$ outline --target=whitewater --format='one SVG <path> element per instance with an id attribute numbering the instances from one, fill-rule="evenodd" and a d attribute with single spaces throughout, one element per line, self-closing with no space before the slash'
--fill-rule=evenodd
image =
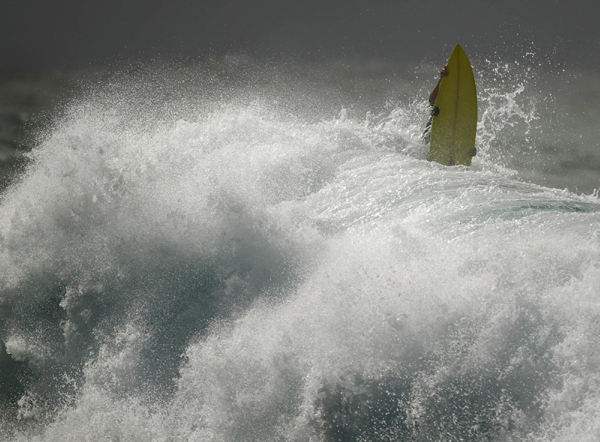
<path id="1" fill-rule="evenodd" d="M 243 56 L 170 66 L 154 64 L 109 74 L 84 86 L 76 96 L 56 106 L 49 125 L 37 132 L 28 164 L 0 197 L 0 441 L 595 441 L 600 439 L 600 227 L 598 128 L 593 117 L 576 118 L 573 111 L 598 95 L 597 74 L 566 71 L 549 72 L 535 60 L 488 60 L 472 57 L 479 94 L 478 154 L 470 167 L 447 167 L 427 161 L 427 146 L 419 139 L 428 117 L 427 98 L 440 66 L 408 66 L 371 62 L 260 63 Z"/>

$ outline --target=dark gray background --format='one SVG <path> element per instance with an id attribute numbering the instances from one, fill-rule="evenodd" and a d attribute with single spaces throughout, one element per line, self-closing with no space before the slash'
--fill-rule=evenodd
<path id="1" fill-rule="evenodd" d="M 133 60 L 214 56 L 226 54 L 244 54 L 260 58 L 363 58 L 418 62 L 424 60 L 439 62 L 456 43 L 462 43 L 475 57 L 519 57 L 522 52 L 531 51 L 557 65 L 597 68 L 600 42 L 595 2 L 590 0 L 557 1 L 553 0 L 467 0 L 461 1 L 439 0 L 353 1 L 217 0 L 105 0 L 101 1 L 67 0 L 50 1 L 4 0 L 0 13 L 0 68 L 65 68 L 116 65 Z"/>

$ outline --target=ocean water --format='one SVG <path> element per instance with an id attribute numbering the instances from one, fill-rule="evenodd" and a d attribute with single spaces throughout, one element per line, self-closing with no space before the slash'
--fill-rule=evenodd
<path id="1" fill-rule="evenodd" d="M 26 167 L 0 197 L 0 441 L 597 441 L 600 437 L 600 271 L 599 130 L 593 105 L 599 94 L 598 73 L 552 69 L 533 58 L 495 61 L 473 58 L 479 93 L 478 154 L 470 168 L 430 164 L 420 135 L 428 117 L 426 100 L 439 67 L 361 61 L 263 64 L 242 56 L 194 64 L 148 65 L 98 78 L 52 111 L 51 122 L 38 131 Z"/>

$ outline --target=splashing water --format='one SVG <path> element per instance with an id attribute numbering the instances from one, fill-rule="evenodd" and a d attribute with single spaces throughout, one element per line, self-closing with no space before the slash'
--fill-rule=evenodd
<path id="1" fill-rule="evenodd" d="M 217 66 L 172 70 L 150 69 L 106 81 L 70 104 L 41 137 L 27 170 L 0 198 L 0 435 L 4 440 L 75 441 L 85 440 L 188 441 L 597 440 L 600 408 L 600 307 L 596 298 L 600 282 L 600 205 L 596 195 L 581 195 L 525 182 L 512 162 L 523 145 L 537 152 L 535 137 L 543 120 L 526 82 L 506 76 L 504 86 L 480 84 L 479 153 L 472 168 L 440 166 L 426 161 L 427 152 L 419 137 L 426 118 L 425 88 L 409 76 L 372 83 L 373 67 L 356 69 L 320 65 L 288 70 L 265 66 L 233 66 L 226 60 Z"/>

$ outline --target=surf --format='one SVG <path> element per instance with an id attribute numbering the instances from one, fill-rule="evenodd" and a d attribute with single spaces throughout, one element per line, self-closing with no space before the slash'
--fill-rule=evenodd
<path id="1" fill-rule="evenodd" d="M 158 67 L 112 76 L 66 104 L 39 138 L 26 171 L 1 195 L 0 228 L 0 353 L 3 364 L 2 437 L 8 440 L 81 440 L 87 437 L 135 440 L 372 440 L 491 439 L 572 440 L 585 434 L 597 411 L 597 303 L 600 205 L 596 194 L 558 189 L 523 179 L 511 165 L 511 154 L 535 131 L 540 103 L 526 93 L 528 86 L 507 76 L 504 88 L 481 84 L 476 156 L 471 167 L 447 167 L 427 160 L 427 147 L 419 139 L 427 118 L 426 99 L 429 83 L 414 78 L 436 69 L 417 68 L 394 83 L 395 98 L 390 99 L 388 79 L 374 85 L 372 71 L 393 72 L 387 66 L 360 66 L 351 76 L 359 92 L 353 97 L 336 75 L 350 68 L 339 65 L 266 66 L 225 62 L 184 68 Z"/>

